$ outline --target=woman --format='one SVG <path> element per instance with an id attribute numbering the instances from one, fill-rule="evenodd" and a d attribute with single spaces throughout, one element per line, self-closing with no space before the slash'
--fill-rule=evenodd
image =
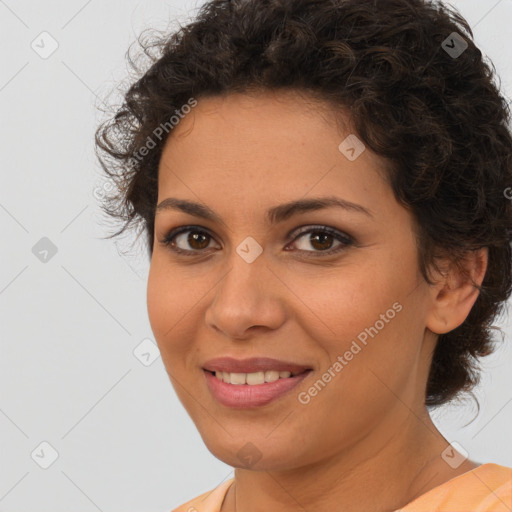
<path id="1" fill-rule="evenodd" d="M 478 381 L 477 359 L 492 352 L 492 324 L 511 292 L 511 203 L 504 192 L 512 182 L 512 145 L 507 104 L 493 84 L 493 74 L 473 42 L 471 29 L 456 11 L 420 0 L 215 0 L 204 4 L 195 21 L 152 45 L 161 50 L 150 69 L 129 90 L 117 115 L 98 129 L 96 139 L 103 168 L 117 183 L 117 192 L 104 203 L 105 212 L 124 221 L 121 231 L 139 221 L 146 232 L 151 260 L 147 296 L 150 323 L 171 382 L 212 455 L 235 468 L 234 478 L 182 505 L 175 511 L 234 512 L 317 510 L 371 511 L 511 511 L 511 469 L 497 464 L 473 461 L 459 444 L 450 445 L 433 424 L 426 407 L 444 404 L 468 392 Z"/>

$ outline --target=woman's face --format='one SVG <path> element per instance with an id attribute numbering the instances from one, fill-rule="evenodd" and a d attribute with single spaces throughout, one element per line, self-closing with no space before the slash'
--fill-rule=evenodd
<path id="1" fill-rule="evenodd" d="M 430 295 L 419 271 L 412 216 L 396 200 L 388 183 L 383 178 L 382 163 L 373 153 L 354 144 L 349 131 L 340 134 L 329 114 L 292 92 L 253 96 L 233 95 L 203 99 L 175 126 L 164 148 L 159 169 L 158 204 L 169 198 L 199 204 L 216 217 L 206 218 L 197 210 L 161 206 L 155 216 L 155 241 L 150 268 L 147 293 L 149 319 L 167 371 L 178 396 L 210 451 L 230 466 L 260 469 L 293 468 L 325 459 L 357 445 L 366 436 L 393 436 L 412 409 L 422 410 L 434 336 L 426 329 Z M 204 369 L 214 358 L 229 357 L 237 360 L 266 357 L 310 369 L 297 377 L 280 379 L 277 384 L 230 384 L 219 381 Z M 327 197 L 358 206 L 287 207 L 291 202 L 316 200 Z M 250 382 L 257 383 L 268 362 L 248 368 Z M 188 230 L 173 237 L 169 246 L 162 243 L 171 230 L 186 226 Z"/>

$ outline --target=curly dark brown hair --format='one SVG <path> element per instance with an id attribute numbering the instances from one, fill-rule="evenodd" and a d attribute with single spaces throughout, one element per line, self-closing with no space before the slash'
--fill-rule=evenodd
<path id="1" fill-rule="evenodd" d="M 103 169 L 116 186 L 101 204 L 103 211 L 123 224 L 114 237 L 131 225 L 141 226 L 147 237 L 150 259 L 154 241 L 154 222 L 158 188 L 158 165 L 169 128 L 169 119 L 193 98 L 255 91 L 294 89 L 348 112 L 358 137 L 390 166 L 387 177 L 398 201 L 411 211 L 418 225 L 418 262 L 425 280 L 432 285 L 431 269 L 439 269 L 438 258 L 448 256 L 462 272 L 464 255 L 487 246 L 489 264 L 481 287 L 476 301 L 467 318 L 458 328 L 439 336 L 433 357 L 425 395 L 426 406 L 441 405 L 472 389 L 479 380 L 478 358 L 490 354 L 495 348 L 493 321 L 501 314 L 512 289 L 511 263 L 512 207 L 504 192 L 512 182 L 512 139 L 510 131 L 510 110 L 495 81 L 495 68 L 474 44 L 472 30 L 459 12 L 438 2 L 422 0 L 211 0 L 202 6 L 194 20 L 170 34 L 161 34 L 143 42 L 144 31 L 137 41 L 151 60 L 149 69 L 130 86 L 115 114 L 99 126 L 95 138 L 97 155 Z M 167 125 L 164 136 L 155 128 Z M 151 150 L 141 151 L 150 141 Z M 129 62 L 137 69 L 128 51 Z"/>

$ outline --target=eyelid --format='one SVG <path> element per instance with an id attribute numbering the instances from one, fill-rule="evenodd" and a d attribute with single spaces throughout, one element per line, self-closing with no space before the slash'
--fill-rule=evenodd
<path id="1" fill-rule="evenodd" d="M 311 251 L 299 250 L 298 253 L 309 253 L 327 256 L 341 252 L 348 247 L 356 245 L 356 239 L 347 233 L 336 228 L 323 224 L 304 224 L 293 229 L 286 235 L 287 245 L 294 242 L 303 235 L 313 232 L 321 232 L 329 234 L 336 240 L 341 243 L 341 247 L 330 249 L 323 251 Z M 198 250 L 188 250 L 175 247 L 171 249 L 170 247 L 173 240 L 180 235 L 187 232 L 192 232 L 201 233 L 206 235 L 218 244 L 216 238 L 210 233 L 209 229 L 198 225 L 181 225 L 167 231 L 164 237 L 159 243 L 173 252 L 178 254 L 197 255 L 201 255 L 206 253 L 208 249 Z"/>
<path id="2" fill-rule="evenodd" d="M 299 236 L 312 231 L 320 231 L 325 232 L 337 237 L 345 239 L 348 242 L 355 243 L 355 239 L 347 233 L 336 228 L 331 227 L 327 225 L 321 224 L 305 224 L 300 226 L 296 227 L 291 231 L 287 234 L 287 239 L 291 237 L 294 233 L 295 235 L 292 240 L 292 241 L 296 240 Z"/>
<path id="3" fill-rule="evenodd" d="M 187 232 L 193 232 L 205 234 L 213 240 L 216 241 L 216 238 L 212 235 L 208 229 L 201 226 L 195 225 L 182 225 L 171 229 L 165 232 L 163 239 L 158 242 L 168 248 L 173 252 L 182 254 L 187 253 L 192 255 L 194 253 L 198 255 L 205 252 L 206 250 L 199 251 L 180 249 L 181 248 L 170 249 L 170 246 L 173 240 L 180 235 Z"/>

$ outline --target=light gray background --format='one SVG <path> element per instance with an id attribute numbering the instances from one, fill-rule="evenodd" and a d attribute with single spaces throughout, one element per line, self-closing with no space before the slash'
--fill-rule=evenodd
<path id="1" fill-rule="evenodd" d="M 0 170 L 0 223 L 3 242 L 0 246 L 0 327 L 1 331 L 0 384 L 0 510 L 4 512 L 118 511 L 133 512 L 166 511 L 232 477 L 232 468 L 214 458 L 208 451 L 174 393 L 159 357 L 147 367 L 132 352 L 145 339 L 153 340 L 146 309 L 146 282 L 149 264 L 143 248 L 128 257 L 119 250 L 119 242 L 103 239 L 110 231 L 95 199 L 105 185 L 93 152 L 93 132 L 103 117 L 96 107 L 129 75 L 124 55 L 129 45 L 145 27 L 166 28 L 172 19 L 187 20 L 203 2 L 111 0 L 30 1 L 0 0 L 0 110 Z M 482 384 L 476 391 L 483 409 L 470 425 L 465 426 L 476 414 L 474 407 L 441 408 L 433 417 L 447 439 L 459 442 L 475 460 L 512 466 L 512 447 L 509 436 L 512 419 L 512 351 L 510 345 L 511 325 L 508 316 L 501 323 L 507 334 L 507 344 L 486 361 Z M 511 0 L 462 0 L 453 2 L 474 28 L 477 44 L 496 64 L 505 94 L 512 89 Z M 57 247 L 57 253 L 43 263 L 31 250 L 45 236 Z M 47 31 L 60 46 L 45 60 L 30 47 L 34 39 L 41 52 L 50 50 L 51 40 L 40 33 Z M 40 443 L 47 442 L 58 452 L 58 458 L 45 470 L 39 465 L 51 462 L 51 450 Z"/>

